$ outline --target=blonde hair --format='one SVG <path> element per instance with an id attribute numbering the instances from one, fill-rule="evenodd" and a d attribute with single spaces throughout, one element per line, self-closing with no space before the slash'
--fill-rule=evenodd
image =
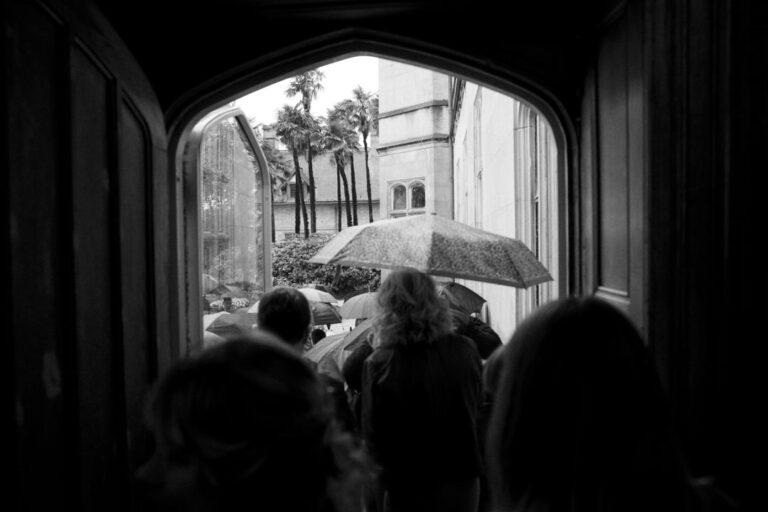
<path id="1" fill-rule="evenodd" d="M 374 322 L 374 344 L 378 346 L 389 346 L 397 344 L 410 344 L 431 343 L 441 336 L 451 332 L 451 319 L 444 299 L 439 297 L 433 279 L 425 273 L 412 269 L 403 269 L 395 271 L 387 277 L 378 292 L 379 311 Z"/>

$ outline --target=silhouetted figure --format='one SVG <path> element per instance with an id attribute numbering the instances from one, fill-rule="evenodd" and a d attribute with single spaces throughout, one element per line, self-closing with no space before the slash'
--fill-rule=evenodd
<path id="1" fill-rule="evenodd" d="M 454 332 L 468 337 L 473 341 L 482 359 L 485 360 L 498 348 L 503 345 L 501 339 L 497 333 L 487 324 L 478 318 L 468 314 L 457 308 L 450 308 L 454 328 Z"/>
<path id="2" fill-rule="evenodd" d="M 495 506 L 497 511 L 603 512 L 728 510 L 728 500 L 722 495 L 692 483 L 673 432 L 666 400 L 651 358 L 638 332 L 625 315 L 609 304 L 596 298 L 567 298 L 543 306 L 521 323 L 501 353 L 501 373 L 495 395 L 487 443 L 487 455 Z"/>
<path id="3" fill-rule="evenodd" d="M 136 476 L 142 494 L 162 510 L 177 510 L 201 512 L 251 510 L 299 512 L 355 512 L 359 510 L 360 488 L 368 473 L 363 454 L 348 434 L 342 434 L 326 405 L 320 382 L 308 363 L 283 343 L 263 333 L 258 333 L 255 338 L 228 341 L 203 351 L 197 356 L 177 362 L 162 378 L 154 390 L 148 405 L 148 422 L 154 437 L 156 450 L 150 460 L 139 469 Z"/>
<path id="4" fill-rule="evenodd" d="M 311 310 L 308 299 L 298 290 L 290 287 L 279 287 L 271 290 L 262 296 L 259 302 L 257 321 L 259 328 L 275 335 L 299 353 L 303 353 L 309 341 L 313 323 Z M 343 383 L 324 374 L 318 374 L 336 412 L 337 417 L 344 427 L 349 430 L 354 429 L 354 421 L 352 412 L 348 403 Z M 315 367 L 316 363 L 308 363 Z"/>
<path id="5" fill-rule="evenodd" d="M 312 322 L 312 314 L 308 300 L 301 292 L 294 288 L 288 287 L 277 287 L 264 294 L 259 301 L 257 316 L 258 327 L 275 335 L 299 352 L 303 352 L 305 343 L 309 338 Z"/>
<path id="6" fill-rule="evenodd" d="M 437 294 L 433 280 L 424 273 L 413 270 L 399 270 L 389 275 L 378 291 L 381 309 L 374 324 L 374 352 L 366 359 L 363 372 L 362 423 L 364 437 L 382 470 L 381 481 L 386 491 L 385 508 L 391 511 L 451 511 L 472 512 L 476 511 L 481 466 L 476 427 L 481 388 L 481 360 L 472 342 L 465 337 L 452 333 L 449 313 Z"/>

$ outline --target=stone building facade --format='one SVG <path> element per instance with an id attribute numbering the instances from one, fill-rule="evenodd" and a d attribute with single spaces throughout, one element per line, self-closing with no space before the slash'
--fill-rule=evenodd
<path id="1" fill-rule="evenodd" d="M 506 342 L 520 320 L 537 306 L 559 295 L 561 288 L 560 275 L 561 253 L 560 214 L 557 185 L 557 149 L 552 131 L 547 121 L 530 106 L 510 96 L 424 68 L 381 59 L 379 69 L 380 109 L 379 171 L 380 175 L 381 218 L 423 213 L 435 213 L 492 232 L 521 240 L 532 250 L 552 274 L 555 281 L 523 290 L 505 286 L 466 280 L 457 280 L 488 300 L 482 315 Z"/>

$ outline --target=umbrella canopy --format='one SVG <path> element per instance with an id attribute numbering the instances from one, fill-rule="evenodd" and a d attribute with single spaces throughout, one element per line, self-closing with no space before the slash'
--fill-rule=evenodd
<path id="1" fill-rule="evenodd" d="M 337 303 L 339 301 L 334 296 L 329 293 L 315 288 L 306 287 L 297 289 L 311 302 Z"/>
<path id="2" fill-rule="evenodd" d="M 256 320 L 256 315 L 252 313 L 228 313 L 224 312 L 204 316 L 203 322 L 205 331 L 215 334 L 224 338 L 250 334 L 253 330 Z M 205 317 L 215 317 L 207 319 Z"/>
<path id="3" fill-rule="evenodd" d="M 437 285 L 439 295 L 445 298 L 452 306 L 460 309 L 468 313 L 480 313 L 484 304 L 488 301 L 469 288 L 458 283 L 452 282 L 439 282 Z"/>
<path id="4" fill-rule="evenodd" d="M 317 363 L 319 372 L 326 374 L 343 382 L 342 370 L 344 362 L 354 348 L 365 340 L 372 327 L 372 319 L 367 319 L 361 323 L 351 331 L 344 333 L 328 336 L 320 341 L 304 354 L 305 357 Z"/>
<path id="5" fill-rule="evenodd" d="M 344 351 L 352 351 L 365 341 L 372 330 L 373 322 L 373 318 L 368 318 L 359 324 L 351 331 L 347 333 L 344 339 Z"/>
<path id="6" fill-rule="evenodd" d="M 548 271 L 524 243 L 518 240 L 478 229 L 437 215 L 417 215 L 379 221 L 373 223 L 347 228 L 336 235 L 309 261 L 313 263 L 381 268 L 397 268 L 410 267 L 432 275 L 455 277 L 525 288 L 553 279 Z"/>
<path id="7" fill-rule="evenodd" d="M 327 302 L 319 302 L 310 300 L 309 303 L 313 319 L 313 325 L 328 324 L 340 323 L 342 319 L 339 311 L 339 307 Z M 247 309 L 247 312 L 255 317 L 258 312 L 259 300 Z"/>
<path id="8" fill-rule="evenodd" d="M 343 319 L 369 318 L 375 315 L 379 308 L 378 304 L 377 295 L 374 291 L 357 295 L 346 300 L 342 305 L 340 309 L 340 313 Z"/>
<path id="9" fill-rule="evenodd" d="M 333 324 L 342 322 L 342 318 L 339 312 L 339 308 L 332 304 L 325 302 L 317 302 L 311 301 L 309 302 L 312 313 L 313 321 L 313 325 L 328 324 Z"/>
<path id="10" fill-rule="evenodd" d="M 328 336 L 320 341 L 304 354 L 306 358 L 317 363 L 317 368 L 318 372 L 323 373 L 343 382 L 343 378 L 341 370 L 343 366 L 343 350 L 344 346 L 343 341 L 348 332 L 339 334 Z"/>

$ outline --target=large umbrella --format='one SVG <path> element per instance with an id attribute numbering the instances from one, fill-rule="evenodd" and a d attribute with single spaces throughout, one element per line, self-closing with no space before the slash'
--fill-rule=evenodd
<path id="1" fill-rule="evenodd" d="M 488 301 L 466 286 L 453 282 L 439 282 L 437 285 L 439 295 L 445 298 L 451 305 L 460 309 L 468 313 L 480 313 L 484 304 Z"/>
<path id="2" fill-rule="evenodd" d="M 378 304 L 377 295 L 374 291 L 357 295 L 348 299 L 341 305 L 340 312 L 341 316 L 346 319 L 365 318 L 369 318 L 375 315 L 379 308 Z"/>
<path id="3" fill-rule="evenodd" d="M 337 234 L 309 261 L 313 263 L 381 268 L 414 268 L 433 275 L 454 277 L 501 284 L 522 288 L 553 280 L 548 271 L 524 243 L 518 240 L 485 231 L 432 214 L 411 216 L 383 220 L 368 224 L 350 227 Z"/>

